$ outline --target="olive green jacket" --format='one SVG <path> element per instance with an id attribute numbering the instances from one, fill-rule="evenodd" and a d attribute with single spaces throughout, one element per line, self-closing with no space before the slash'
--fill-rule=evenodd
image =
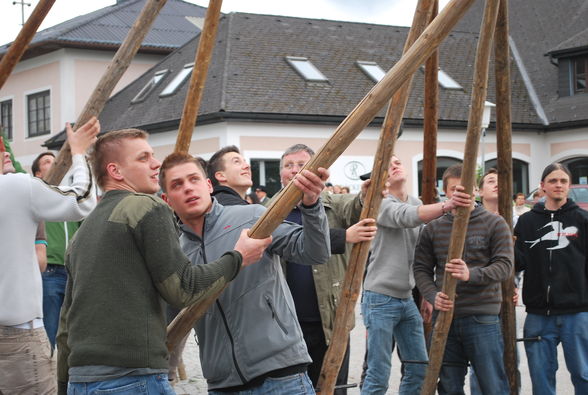
<path id="1" fill-rule="evenodd" d="M 345 254 L 332 254 L 327 264 L 321 265 L 313 265 L 312 268 L 313 275 L 324 334 L 327 345 L 330 344 L 335 318 L 336 309 L 338 304 L 345 276 L 346 269 L 352 246 L 352 244 L 347 244 Z M 322 192 L 321 198 L 328 220 L 329 228 L 339 228 L 346 229 L 358 222 L 361 214 L 362 206 L 359 195 L 351 194 L 330 194 L 327 192 Z M 355 316 L 350 317 L 352 328 L 355 322 Z M 285 269 L 286 262 L 282 261 L 283 268 Z M 277 195 L 271 199 L 270 203 L 274 200 Z"/>

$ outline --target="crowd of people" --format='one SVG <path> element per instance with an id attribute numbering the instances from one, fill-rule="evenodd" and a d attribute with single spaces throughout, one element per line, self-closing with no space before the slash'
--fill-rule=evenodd
<path id="1" fill-rule="evenodd" d="M 534 394 L 555 394 L 557 347 L 561 342 L 576 393 L 588 393 L 588 214 L 567 197 L 572 174 L 558 162 L 545 167 L 540 183 L 542 198 L 530 209 L 522 194 L 516 195 L 514 233 L 498 213 L 498 173 L 490 169 L 479 181 L 480 204 L 461 184 L 461 164 L 448 168 L 443 175 L 444 201 L 426 205 L 407 191 L 408 172 L 396 155 L 390 161 L 384 198 L 377 218 L 359 219 L 370 180 L 364 181 L 358 194 L 328 189 L 329 169 L 302 170 L 315 152 L 303 143 L 286 148 L 280 160 L 281 186 L 293 183 L 303 196 L 269 238 L 253 239 L 247 233 L 274 200 L 263 186 L 253 186 L 251 168 L 237 146 L 223 147 L 207 161 L 177 152 L 159 162 L 143 130 L 129 129 L 108 132 L 98 137 L 100 123 L 94 118 L 74 132 L 66 126 L 74 164 L 59 187 L 43 182 L 56 157 L 42 152 L 33 163 L 32 176 L 15 174 L 9 154 L 3 153 L 0 186 L 0 240 L 0 393 L 61 394 L 127 393 L 173 394 L 173 381 L 182 345 L 168 354 L 165 328 L 180 308 L 199 303 L 224 288 L 223 292 L 195 326 L 203 372 L 210 394 L 314 394 L 325 353 L 332 340 L 334 320 L 352 244 L 371 242 L 360 310 L 368 333 L 362 394 L 387 394 L 393 348 L 397 346 L 403 366 L 399 394 L 420 394 L 429 356 L 423 324 L 436 321 L 439 312 L 454 310 L 438 384 L 439 394 L 463 394 L 468 366 L 471 371 L 472 394 L 509 394 L 500 317 L 502 300 L 501 283 L 523 271 L 522 296 L 527 312 L 523 337 Z M 448 248 L 456 209 L 471 210 L 462 258 L 448 260 Z M 345 394 L 349 367 L 349 345 L 337 379 L 336 394 Z M 445 274 L 459 280 L 455 301 L 441 291 Z"/>

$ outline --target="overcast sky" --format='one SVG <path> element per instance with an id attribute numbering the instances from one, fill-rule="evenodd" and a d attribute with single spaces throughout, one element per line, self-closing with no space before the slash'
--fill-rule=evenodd
<path id="1" fill-rule="evenodd" d="M 268 14 L 352 21 L 405 26 L 409 26 L 412 21 L 412 17 L 417 0 L 262 0 L 223 0 L 222 12 L 226 13 L 235 11 Z M 55 25 L 64 21 L 116 3 L 116 0 L 57 0 L 39 30 Z M 15 39 L 21 27 L 21 4 L 13 4 L 13 0 L 0 0 L 0 44 L 4 44 Z M 24 6 L 25 21 L 39 0 L 15 0 L 24 2 L 32 6 Z M 208 6 L 209 0 L 187 0 L 189 2 L 203 6 Z M 441 9 L 450 0 L 440 0 Z"/>

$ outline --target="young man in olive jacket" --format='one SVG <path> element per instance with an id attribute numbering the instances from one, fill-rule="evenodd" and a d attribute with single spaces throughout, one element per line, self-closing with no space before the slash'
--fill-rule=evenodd
<path id="1" fill-rule="evenodd" d="M 571 175 L 568 169 L 558 162 L 546 167 L 543 172 L 540 187 L 545 193 L 545 202 L 537 203 L 531 211 L 520 216 L 514 232 L 516 238 L 515 255 L 517 271 L 524 270 L 523 299 L 527 313 L 524 328 L 525 347 L 534 394 L 555 394 L 555 377 L 558 366 L 557 355 L 557 344 L 562 343 L 567 367 L 577 394 L 588 394 L 588 214 L 568 198 Z"/>

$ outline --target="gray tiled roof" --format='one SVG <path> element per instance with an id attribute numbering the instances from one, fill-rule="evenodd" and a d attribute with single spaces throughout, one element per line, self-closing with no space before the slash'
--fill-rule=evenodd
<path id="1" fill-rule="evenodd" d="M 552 54 L 561 53 L 566 51 L 570 51 L 582 49 L 585 52 L 588 48 L 588 27 L 584 30 L 579 32 L 568 39 L 564 41 L 548 52 Z"/>
<path id="2" fill-rule="evenodd" d="M 200 112 L 200 118 L 233 114 L 254 118 L 332 119 L 338 122 L 352 110 L 375 84 L 355 64 L 356 60 L 375 61 L 384 69 L 391 68 L 400 57 L 409 28 L 358 23 L 238 13 L 223 16 L 221 21 Z M 100 118 L 105 131 L 126 127 L 143 127 L 149 130 L 171 130 L 178 124 L 187 90 L 187 83 L 173 96 L 161 98 L 157 95 L 184 65 L 193 61 L 198 42 L 197 37 L 170 55 L 112 98 L 107 104 Z M 442 122 L 463 124 L 467 121 L 477 36 L 471 33 L 453 32 L 441 46 L 441 68 L 463 86 L 463 90 L 440 89 L 440 118 Z M 517 69 L 513 67 L 513 123 L 539 125 L 539 120 L 530 103 Z M 301 56 L 309 58 L 328 78 L 329 82 L 306 82 L 285 61 L 285 56 Z M 421 122 L 423 116 L 423 72 L 417 71 L 412 93 L 404 119 Z M 142 103 L 130 104 L 133 98 L 152 77 L 155 71 L 169 68 L 172 72 Z M 491 75 L 488 101 L 494 101 L 494 83 Z"/>
<path id="3" fill-rule="evenodd" d="M 137 18 L 145 4 L 147 0 L 127 0 L 72 19 L 41 31 L 36 34 L 31 43 L 25 58 L 44 50 L 54 49 L 63 46 L 96 46 L 118 48 L 125 38 L 130 28 Z M 200 31 L 194 24 L 187 20 L 185 16 L 204 17 L 207 8 L 202 7 L 180 0 L 168 0 L 160 12 L 153 25 L 143 42 L 141 50 L 146 50 L 170 52 L 183 44 Z M 6 53 L 9 43 L 0 47 L 0 54 Z"/>
<path id="4" fill-rule="evenodd" d="M 546 54 L 551 51 L 562 49 L 571 49 L 575 47 L 586 47 L 588 43 L 587 21 L 588 17 L 588 0 L 510 0 L 509 17 L 510 21 L 510 35 L 519 51 L 526 69 L 529 74 L 531 82 L 546 113 L 549 122 L 554 128 L 558 125 L 581 120 L 588 121 L 588 94 L 584 93 L 573 96 L 559 97 L 558 86 L 558 68 Z M 475 4 L 458 25 L 458 29 L 468 31 L 479 31 L 483 8 L 484 0 L 476 0 Z"/>

